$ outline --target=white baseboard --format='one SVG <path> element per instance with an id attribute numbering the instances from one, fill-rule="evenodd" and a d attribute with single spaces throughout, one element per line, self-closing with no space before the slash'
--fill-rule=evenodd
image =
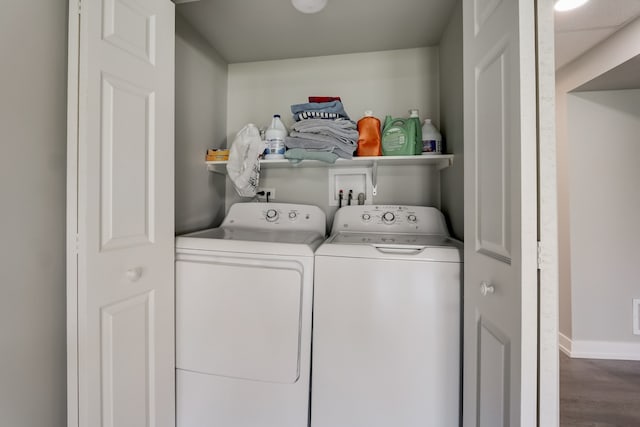
<path id="1" fill-rule="evenodd" d="M 573 358 L 603 359 L 612 360 L 627 360 L 640 361 L 640 342 L 620 342 L 594 341 L 572 340 L 563 334 L 559 332 L 559 346 L 562 352 Z"/>
<path id="2" fill-rule="evenodd" d="M 570 338 L 569 338 L 565 335 L 559 332 L 559 347 L 562 352 L 568 356 L 571 357 L 572 346 L 572 342 Z"/>

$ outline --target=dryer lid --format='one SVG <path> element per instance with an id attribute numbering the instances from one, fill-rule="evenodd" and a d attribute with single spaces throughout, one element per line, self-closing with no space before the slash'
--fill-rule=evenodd
<path id="1" fill-rule="evenodd" d="M 326 217 L 323 211 L 316 206 L 284 203 L 234 203 L 220 227 L 200 231 L 176 237 L 176 252 L 195 250 L 243 252 L 270 254 L 274 255 L 311 256 L 324 239 L 326 230 Z"/>
<path id="2" fill-rule="evenodd" d="M 303 230 L 277 230 L 273 229 L 269 230 L 238 227 L 223 227 L 219 228 L 215 228 L 189 234 L 181 237 L 204 239 L 210 239 L 255 242 L 302 244 L 308 245 L 324 238 L 323 234 L 315 231 Z"/>

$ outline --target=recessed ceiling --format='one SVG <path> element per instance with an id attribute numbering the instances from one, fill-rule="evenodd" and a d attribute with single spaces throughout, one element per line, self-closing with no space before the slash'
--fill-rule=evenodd
<path id="1" fill-rule="evenodd" d="M 326 8 L 317 14 L 306 15 L 296 11 L 289 0 L 174 0 L 178 12 L 205 37 L 227 62 L 231 63 L 398 49 L 437 45 L 457 2 L 453 0 L 329 0 Z M 640 16 L 640 0 L 590 0 L 587 4 L 573 11 L 555 13 L 555 48 L 557 69 L 569 63 L 632 21 Z"/>
<path id="2" fill-rule="evenodd" d="M 453 0 L 328 0 L 327 6 L 319 13 L 308 15 L 296 11 L 289 0 L 202 0 L 176 4 L 176 10 L 201 33 L 226 61 L 232 63 L 306 57 L 420 47 L 437 45 L 457 2 Z"/>
<path id="3" fill-rule="evenodd" d="M 565 12 L 555 12 L 555 54 L 556 70 L 572 61 L 640 16 L 640 0 L 590 0 L 587 4 L 577 9 Z"/>
<path id="4" fill-rule="evenodd" d="M 634 58 L 627 61 L 614 68 L 579 87 L 574 91 L 589 91 L 612 90 L 640 89 L 640 54 Z"/>

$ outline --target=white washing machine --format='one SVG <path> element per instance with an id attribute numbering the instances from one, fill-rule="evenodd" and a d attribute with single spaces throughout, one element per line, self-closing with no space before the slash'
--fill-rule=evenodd
<path id="1" fill-rule="evenodd" d="M 338 210 L 334 219 L 331 236 L 316 252 L 315 273 L 311 427 L 458 427 L 460 418 L 461 298 L 462 244 L 450 238 L 443 215 L 436 208 L 401 206 L 349 206 Z"/>
<path id="2" fill-rule="evenodd" d="M 176 366 L 177 427 L 256 427 L 302 427 L 308 425 L 314 251 L 325 238 L 326 223 L 325 214 L 316 206 L 270 203 L 240 203 L 232 206 L 220 227 L 177 237 L 176 242 Z"/>

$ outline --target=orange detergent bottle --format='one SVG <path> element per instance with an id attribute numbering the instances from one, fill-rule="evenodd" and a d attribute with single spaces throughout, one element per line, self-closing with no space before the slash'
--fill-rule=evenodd
<path id="1" fill-rule="evenodd" d="M 373 116 L 373 112 L 369 110 L 365 112 L 365 116 L 358 121 L 357 126 L 359 137 L 357 144 L 356 156 L 382 156 L 381 143 L 381 123 L 379 119 Z"/>

